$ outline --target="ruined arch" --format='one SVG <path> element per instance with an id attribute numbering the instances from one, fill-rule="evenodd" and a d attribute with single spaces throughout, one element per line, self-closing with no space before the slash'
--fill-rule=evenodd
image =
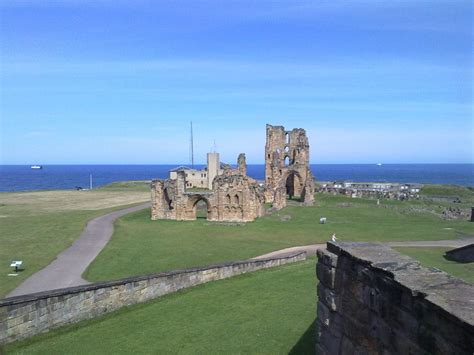
<path id="1" fill-rule="evenodd" d="M 235 194 L 234 199 L 234 204 L 239 205 L 240 203 L 240 198 L 238 194 Z"/>
<path id="2" fill-rule="evenodd" d="M 212 212 L 211 204 L 209 200 L 204 196 L 200 195 L 196 195 L 188 200 L 188 210 L 191 212 L 190 219 L 205 218 L 210 221 Z M 204 208 L 203 210 L 200 208 Z M 203 204 L 200 203 L 203 202 Z"/>
<path id="3" fill-rule="evenodd" d="M 285 189 L 286 190 L 286 194 L 289 199 L 296 197 L 300 198 L 303 190 L 304 184 L 304 182 L 299 172 L 294 170 L 293 170 L 288 171 L 288 172 L 283 180 Z"/>

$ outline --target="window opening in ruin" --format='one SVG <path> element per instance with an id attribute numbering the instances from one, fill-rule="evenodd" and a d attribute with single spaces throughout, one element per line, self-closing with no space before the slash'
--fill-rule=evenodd
<path id="1" fill-rule="evenodd" d="M 288 132 L 285 132 L 285 137 L 286 143 L 289 143 L 290 141 L 290 136 Z"/>
<path id="2" fill-rule="evenodd" d="M 239 196 L 236 194 L 234 197 L 234 203 L 238 205 L 239 203 Z"/>
<path id="3" fill-rule="evenodd" d="M 231 198 L 229 194 L 227 194 L 226 197 L 226 203 L 230 204 L 231 202 Z"/>
<path id="4" fill-rule="evenodd" d="M 286 145 L 284 150 L 286 154 L 287 153 L 289 152 L 289 147 L 290 146 Z"/>
<path id="5" fill-rule="evenodd" d="M 169 209 L 172 210 L 174 208 L 172 202 L 173 202 L 171 198 L 169 197 L 168 190 L 166 189 L 164 189 L 163 196 L 164 194 L 164 198 L 167 204 Z"/>
<path id="6" fill-rule="evenodd" d="M 289 159 L 289 157 L 287 156 L 285 156 L 284 163 L 285 166 L 288 166 L 290 162 Z"/>

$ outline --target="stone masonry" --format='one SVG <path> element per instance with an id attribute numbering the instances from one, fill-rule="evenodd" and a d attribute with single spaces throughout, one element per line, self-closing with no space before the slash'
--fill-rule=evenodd
<path id="1" fill-rule="evenodd" d="M 273 126 L 267 124 L 266 129 L 265 164 L 265 202 L 272 203 L 275 209 L 280 209 L 286 206 L 287 197 L 299 196 L 301 201 L 308 205 L 312 205 L 314 201 L 314 179 L 309 166 L 309 159 L 310 153 L 308 140 L 305 129 L 297 128 L 286 132 L 283 126 Z"/>
<path id="2" fill-rule="evenodd" d="M 276 267 L 284 264 L 306 260 L 306 252 L 297 252 L 290 255 L 279 257 L 228 263 L 200 268 L 181 270 L 128 278 L 120 280 L 94 283 L 87 285 L 7 298 L 0 301 L 0 353 L 2 353 L 1 345 L 42 333 L 57 327 L 87 319 L 94 318 L 121 308 L 127 306 L 148 301 L 179 290 L 201 284 L 267 268 Z"/>
<path id="3" fill-rule="evenodd" d="M 222 174 L 215 177 L 212 184 L 212 190 L 195 192 L 186 191 L 186 177 L 184 171 L 177 171 L 177 180 L 153 180 L 152 185 L 152 203 L 151 216 L 152 220 L 163 219 L 186 220 L 196 220 L 197 202 L 204 201 L 207 211 L 207 220 L 212 221 L 245 222 L 252 221 L 256 218 L 265 215 L 263 188 L 259 186 L 256 180 L 246 176 L 246 160 L 244 154 L 239 154 L 238 169 L 226 168 Z"/>
<path id="4" fill-rule="evenodd" d="M 318 250 L 318 262 L 316 270 L 319 281 L 318 288 L 316 353 L 324 355 L 329 354 L 467 354 L 472 355 L 474 351 L 474 286 L 434 268 L 423 268 L 418 262 L 383 245 L 374 243 L 328 242 L 326 250 Z"/>
<path id="5" fill-rule="evenodd" d="M 265 165 L 265 187 L 259 185 L 257 181 L 247 176 L 247 169 L 245 153 L 241 153 L 238 157 L 237 163 L 238 167 L 234 169 L 227 165 L 223 165 L 222 169 L 214 174 L 210 171 L 217 171 L 208 164 L 209 189 L 200 191 L 186 190 L 191 184 L 184 168 L 173 170 L 173 179 L 152 181 L 151 192 L 152 207 L 151 212 L 151 219 L 196 220 L 197 203 L 202 201 L 206 204 L 207 220 L 212 221 L 247 222 L 264 215 L 264 202 L 272 203 L 274 209 L 278 210 L 286 206 L 287 198 L 298 197 L 306 205 L 312 205 L 314 201 L 314 178 L 309 167 L 309 143 L 304 129 L 294 129 L 290 131 L 285 131 L 284 127 L 267 125 L 266 130 Z M 217 152 L 213 154 L 217 157 L 214 161 L 219 161 Z"/>

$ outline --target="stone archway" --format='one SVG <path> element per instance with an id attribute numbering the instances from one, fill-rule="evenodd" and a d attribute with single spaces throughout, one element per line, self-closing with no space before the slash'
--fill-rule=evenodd
<path id="1" fill-rule="evenodd" d="M 286 195 L 290 200 L 294 198 L 295 197 L 301 198 L 301 196 L 303 189 L 304 185 L 303 180 L 300 174 L 296 171 L 293 170 L 288 172 L 284 180 Z"/>
<path id="2" fill-rule="evenodd" d="M 199 218 L 204 218 L 208 220 L 212 220 L 211 215 L 212 217 L 212 206 L 210 202 L 206 197 L 201 195 L 197 195 L 189 199 L 188 206 L 189 216 L 191 220 L 195 220 Z"/>

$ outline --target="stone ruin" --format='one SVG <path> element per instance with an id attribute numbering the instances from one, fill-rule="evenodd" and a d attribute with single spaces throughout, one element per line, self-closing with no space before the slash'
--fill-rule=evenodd
<path id="1" fill-rule="evenodd" d="M 284 126 L 273 126 L 267 124 L 266 129 L 265 164 L 265 202 L 272 203 L 275 209 L 280 209 L 286 206 L 287 200 L 287 195 L 291 200 L 295 195 L 306 205 L 312 205 L 314 202 L 314 179 L 309 166 L 309 155 L 310 157 L 309 145 L 305 130 L 300 128 L 296 128 L 290 131 L 285 131 Z"/>
<path id="2" fill-rule="evenodd" d="M 228 167 L 223 170 L 222 174 L 215 177 L 212 183 L 212 189 L 205 191 L 186 191 L 186 176 L 184 171 L 178 171 L 176 180 L 153 180 L 152 185 L 152 220 L 162 219 L 185 220 L 196 220 L 198 202 L 203 201 L 206 205 L 206 212 L 207 220 L 212 221 L 244 222 L 251 221 L 265 214 L 263 189 L 256 180 L 246 176 L 246 163 L 245 154 L 239 154 L 238 169 Z"/>
<path id="3" fill-rule="evenodd" d="M 265 152 L 265 184 L 260 184 L 255 180 L 247 176 L 247 168 L 245 154 L 241 153 L 238 158 L 236 170 L 227 165 L 213 178 L 210 189 L 187 190 L 187 183 L 186 170 L 175 170 L 176 179 L 153 180 L 151 186 L 152 198 L 151 219 L 193 220 L 197 218 L 197 205 L 202 200 L 206 206 L 206 218 L 210 221 L 243 222 L 251 221 L 265 214 L 264 203 L 272 203 L 275 211 L 285 207 L 287 198 L 299 197 L 306 206 L 314 203 L 314 179 L 309 167 L 309 146 L 307 137 L 304 129 L 295 129 L 285 132 L 284 127 L 267 125 L 267 132 Z"/>

